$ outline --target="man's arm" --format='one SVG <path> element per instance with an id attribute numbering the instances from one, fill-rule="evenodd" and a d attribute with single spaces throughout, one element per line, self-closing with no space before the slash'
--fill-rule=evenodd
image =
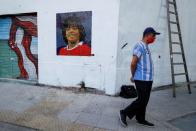
<path id="1" fill-rule="evenodd" d="M 136 70 L 138 59 L 138 57 L 134 55 L 133 55 L 131 63 L 131 67 L 129 68 L 131 68 L 131 72 L 132 76 L 131 80 L 133 83 L 133 78 Z"/>

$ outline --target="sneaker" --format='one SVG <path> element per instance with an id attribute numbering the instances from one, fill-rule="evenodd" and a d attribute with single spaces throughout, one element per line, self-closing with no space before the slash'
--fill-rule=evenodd
<path id="1" fill-rule="evenodd" d="M 143 121 L 137 121 L 138 123 L 143 125 L 153 127 L 154 125 L 154 124 L 149 122 L 145 120 Z"/>
<path id="2" fill-rule="evenodd" d="M 126 119 L 126 115 L 122 113 L 122 110 L 120 110 L 119 117 L 120 123 L 121 121 L 122 126 L 126 127 L 127 125 Z"/>

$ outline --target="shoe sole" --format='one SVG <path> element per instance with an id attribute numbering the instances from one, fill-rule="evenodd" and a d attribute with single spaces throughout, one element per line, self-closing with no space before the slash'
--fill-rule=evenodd
<path id="1" fill-rule="evenodd" d="M 121 119 L 121 114 L 119 112 L 119 118 L 120 122 L 123 127 L 127 127 L 128 126 L 124 124 Z"/>

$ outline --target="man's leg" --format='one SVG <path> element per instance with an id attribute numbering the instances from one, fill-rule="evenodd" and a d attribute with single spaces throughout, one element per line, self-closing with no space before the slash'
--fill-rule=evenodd
<path id="1" fill-rule="evenodd" d="M 9 43 L 10 48 L 15 52 L 18 58 L 18 66 L 20 70 L 20 76 L 17 77 L 17 79 L 28 79 L 28 77 L 29 79 L 28 74 L 25 68 L 24 67 L 23 59 L 22 54 L 20 50 L 16 45 L 17 44 Z"/>
<path id="2" fill-rule="evenodd" d="M 137 112 L 140 108 L 140 107 L 142 104 L 144 98 L 142 97 L 144 96 L 142 90 L 142 82 L 140 81 L 135 81 L 135 84 L 138 96 L 136 100 L 134 101 L 128 106 L 123 110 L 122 109 L 122 113 L 129 117 L 131 119 L 135 116 Z"/>
<path id="3" fill-rule="evenodd" d="M 136 120 L 140 121 L 144 121 L 145 119 L 146 108 L 149 100 L 152 86 L 152 82 L 150 81 L 146 81 L 148 82 L 144 81 L 142 84 L 141 95 L 142 93 L 142 100 L 140 108 L 136 113 Z"/>
<path id="4" fill-rule="evenodd" d="M 126 117 L 128 116 L 131 120 L 136 114 L 136 112 L 139 108 L 141 100 L 141 96 L 139 95 L 141 95 L 140 88 L 140 82 L 135 82 L 136 90 L 137 90 L 138 98 L 134 101 L 128 106 L 123 110 L 120 110 L 120 114 L 119 115 L 121 124 L 124 126 L 127 126 Z"/>
<path id="5" fill-rule="evenodd" d="M 25 50 L 26 54 L 26 55 L 33 64 L 34 64 L 36 71 L 37 77 L 38 75 L 38 61 L 33 55 L 30 49 L 31 44 L 32 36 L 29 35 L 25 32 L 23 37 L 22 44 Z"/>
<path id="6" fill-rule="evenodd" d="M 145 87 L 143 87 L 144 97 L 143 103 L 142 104 L 140 108 L 137 112 L 136 115 L 136 119 L 138 122 L 138 123 L 149 126 L 153 126 L 155 125 L 151 123 L 147 121 L 146 122 L 145 116 L 146 112 L 146 108 L 149 100 L 152 86 L 152 82 L 144 82 Z"/>
<path id="7" fill-rule="evenodd" d="M 15 44 L 16 38 L 16 34 L 18 26 L 17 27 L 17 23 L 14 18 L 13 16 L 12 18 L 12 22 L 10 30 L 9 41 L 8 43 L 10 47 L 16 54 L 18 58 L 18 66 L 20 70 L 20 76 L 16 77 L 19 79 L 26 79 L 30 78 L 28 76 L 28 74 L 26 70 L 24 67 L 23 58 L 22 54 L 20 50 L 17 46 L 16 42 Z"/>

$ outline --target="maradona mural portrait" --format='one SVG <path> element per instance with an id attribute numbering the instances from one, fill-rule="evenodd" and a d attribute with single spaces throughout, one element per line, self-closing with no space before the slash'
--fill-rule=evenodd
<path id="1" fill-rule="evenodd" d="M 82 12 L 77 12 L 65 13 L 61 13 L 57 14 L 57 55 L 70 56 L 91 56 L 91 40 L 92 16 L 92 12 L 90 11 L 86 11 Z"/>

